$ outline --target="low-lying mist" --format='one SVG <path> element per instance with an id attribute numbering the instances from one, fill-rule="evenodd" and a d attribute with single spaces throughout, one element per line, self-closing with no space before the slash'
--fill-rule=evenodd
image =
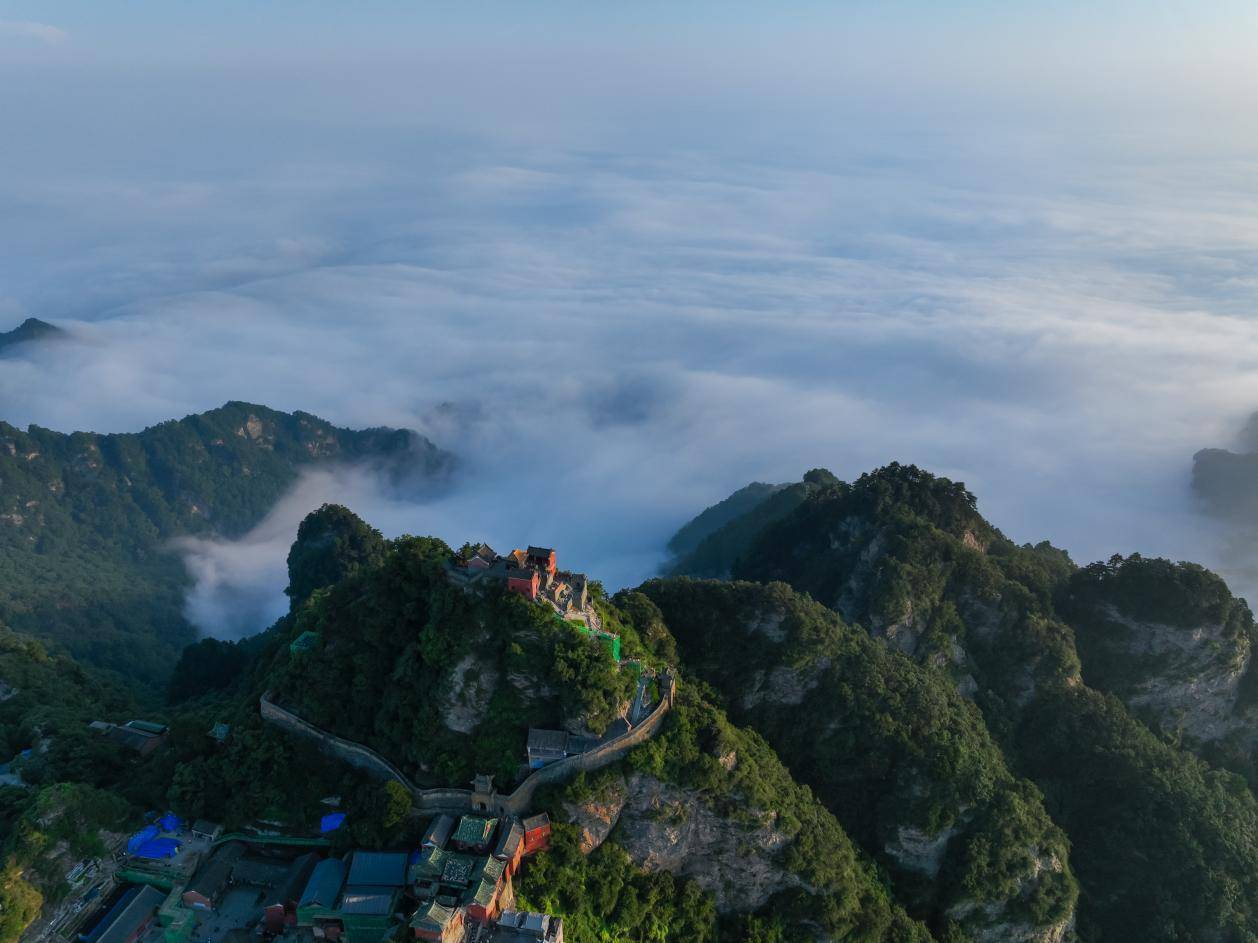
<path id="1" fill-rule="evenodd" d="M 283 590 L 287 583 L 286 558 L 302 518 L 325 503 L 340 503 L 351 507 L 366 520 L 381 522 L 392 531 L 391 536 L 416 529 L 407 524 L 422 520 L 424 503 L 432 498 L 421 489 L 400 490 L 389 473 L 371 465 L 344 465 L 308 470 L 260 523 L 241 539 L 231 540 L 187 537 L 176 540 L 173 547 L 182 555 L 193 584 L 184 607 L 187 618 L 206 632 L 221 638 L 241 638 L 266 628 L 289 609 Z"/>

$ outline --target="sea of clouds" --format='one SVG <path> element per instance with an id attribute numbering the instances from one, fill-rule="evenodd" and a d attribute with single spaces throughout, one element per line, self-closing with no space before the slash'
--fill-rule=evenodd
<path id="1" fill-rule="evenodd" d="M 236 635 L 262 627 L 283 607 L 284 557 L 301 516 L 328 499 L 346 503 L 385 532 L 558 546 L 562 562 L 620 587 L 652 575 L 673 529 L 748 480 L 788 481 L 819 465 L 847 478 L 896 459 L 966 482 L 991 521 L 1018 541 L 1052 540 L 1081 562 L 1136 550 L 1232 567 L 1213 528 L 1195 510 L 1187 478 L 1195 449 L 1228 442 L 1258 402 L 1258 149 L 1241 128 L 1182 109 L 1171 129 L 1164 114 L 1094 104 L 950 90 L 951 98 L 813 88 L 802 98 L 776 79 L 732 89 L 673 70 L 668 88 L 634 84 L 646 64 L 622 65 L 592 91 L 557 69 L 488 79 L 443 62 L 330 76 L 232 70 L 39 70 L 39 99 L 0 87 L 14 146 L 0 152 L 0 328 L 37 315 L 72 331 L 72 343 L 33 347 L 0 362 L 0 418 L 66 430 L 128 431 L 239 399 L 313 412 L 340 424 L 410 426 L 461 457 L 453 490 L 437 501 L 411 501 L 356 469 L 311 474 L 242 542 L 195 541 L 182 546 L 195 581 L 188 612 L 207 632 Z"/>

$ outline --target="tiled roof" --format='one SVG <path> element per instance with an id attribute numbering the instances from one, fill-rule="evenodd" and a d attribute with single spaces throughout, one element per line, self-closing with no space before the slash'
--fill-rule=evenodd
<path id="1" fill-rule="evenodd" d="M 424 837 L 423 844 L 438 847 L 444 847 L 454 829 L 455 823 L 454 817 L 448 814 L 440 814 L 434 819 Z"/>
<path id="2" fill-rule="evenodd" d="M 496 819 L 465 815 L 460 820 L 453 836 L 453 842 L 469 845 L 483 845 L 489 842 L 496 824 Z"/>
<path id="3" fill-rule="evenodd" d="M 482 866 L 476 888 L 472 895 L 471 902 L 487 907 L 492 900 L 501 881 L 505 867 L 504 863 L 491 857 L 486 859 Z"/>
<path id="4" fill-rule="evenodd" d="M 230 842 L 217 849 L 188 885 L 187 891 L 201 896 L 207 899 L 213 899 L 220 893 L 227 883 L 235 864 L 245 851 L 245 846 L 238 842 Z"/>
<path id="5" fill-rule="evenodd" d="M 144 921 L 149 919 L 163 903 L 164 895 L 150 885 L 144 885 L 115 917 L 108 927 L 99 937 L 97 943 L 121 943 L 131 937 Z"/>
<path id="6" fill-rule="evenodd" d="M 502 859 L 509 859 L 515 856 L 522 843 L 524 835 L 523 830 L 518 823 L 512 822 L 509 828 L 504 830 L 494 852 L 495 857 Z"/>
<path id="7" fill-rule="evenodd" d="M 466 885 L 470 883 L 473 874 L 476 870 L 477 862 L 473 857 L 465 855 L 451 854 L 445 860 L 441 876 L 442 884 L 457 885 Z"/>
<path id="8" fill-rule="evenodd" d="M 550 823 L 547 813 L 539 813 L 539 814 L 523 819 L 522 824 L 526 832 L 530 831 L 543 827 L 549 827 Z"/>
<path id="9" fill-rule="evenodd" d="M 444 905 L 434 900 L 425 907 L 419 908 L 412 917 L 411 924 L 413 928 L 435 932 L 439 932 L 445 929 L 456 915 L 456 908 Z"/>
<path id="10" fill-rule="evenodd" d="M 443 872 L 446 860 L 451 853 L 441 848 L 435 847 L 430 847 L 422 850 L 418 859 L 411 867 L 411 876 L 413 881 L 423 877 L 440 878 Z"/>
<path id="11" fill-rule="evenodd" d="M 568 731 L 528 728 L 526 749 L 531 752 L 552 752 L 561 754 L 566 752 L 569 736 Z"/>

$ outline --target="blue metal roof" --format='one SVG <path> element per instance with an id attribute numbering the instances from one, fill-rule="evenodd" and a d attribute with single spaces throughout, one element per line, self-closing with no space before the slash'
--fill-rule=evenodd
<path id="1" fill-rule="evenodd" d="M 397 891 L 393 890 L 383 890 L 377 887 L 368 887 L 346 886 L 338 911 L 344 914 L 371 915 L 381 916 L 392 914 Z"/>
<path id="2" fill-rule="evenodd" d="M 329 858 L 318 863 L 314 869 L 299 902 L 299 907 L 314 906 L 332 907 L 345 881 L 345 865 L 341 859 Z"/>
<path id="3" fill-rule="evenodd" d="M 377 852 L 355 851 L 352 858 L 347 883 L 359 887 L 400 887 L 406 884 L 407 856 L 405 852 Z"/>

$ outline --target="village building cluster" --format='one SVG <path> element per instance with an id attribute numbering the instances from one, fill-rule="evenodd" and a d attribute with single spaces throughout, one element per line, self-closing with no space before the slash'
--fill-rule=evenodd
<path id="1" fill-rule="evenodd" d="M 328 852 L 347 816 L 339 811 L 323 816 L 318 837 L 296 838 L 273 833 L 221 836 L 219 827 L 205 821 L 186 826 L 170 813 L 154 819 L 126 842 L 111 884 L 100 886 L 99 905 L 73 936 L 80 943 L 250 943 L 259 939 L 284 943 L 372 943 L 408 939 L 421 943 L 564 943 L 561 917 L 516 910 L 514 882 L 525 858 L 548 849 L 552 827 L 546 815 L 495 817 L 489 810 L 498 808 L 490 776 L 476 777 L 468 815 L 437 814 L 431 821 L 418 848 L 407 851 L 355 850 L 339 856 Z M 603 629 L 585 575 L 558 570 L 555 549 L 533 546 L 501 556 L 485 543 L 464 550 L 445 567 L 450 582 L 465 588 L 499 587 L 554 609 L 556 617 L 601 643 L 620 665 L 620 637 Z M 531 771 L 598 748 L 601 739 L 560 730 L 528 729 L 527 764 Z M 163 746 L 170 733 L 165 726 L 140 719 L 118 724 L 95 720 L 90 726 L 123 750 L 146 756 Z M 634 710 L 623 723 L 630 728 L 646 710 L 644 676 L 634 661 L 640 675 Z M 319 634 L 307 630 L 290 643 L 291 654 L 298 657 L 316 646 Z M 218 721 L 205 734 L 219 746 L 231 738 L 231 726 Z"/>
<path id="2" fill-rule="evenodd" d="M 326 853 L 327 840 L 268 837 L 220 836 L 218 827 L 202 821 L 189 828 L 168 813 L 128 839 L 119 885 L 76 933 L 77 943 L 246 943 L 251 940 L 278 940 L 283 942 L 374 943 L 405 939 L 435 943 L 563 943 L 562 918 L 514 910 L 514 880 L 525 858 L 547 849 L 551 825 L 546 814 L 518 818 L 440 814 L 430 822 L 419 848 L 410 851 L 351 851 L 342 857 Z M 292 859 L 291 846 L 303 844 L 316 846 Z"/>
<path id="3" fill-rule="evenodd" d="M 480 934 L 480 938 L 499 942 L 499 936 L 483 936 L 484 927 L 501 923 L 502 913 L 511 911 L 514 901 L 513 880 L 524 858 L 545 850 L 549 846 L 550 823 L 545 813 L 518 820 L 466 815 L 455 822 L 452 816 L 437 816 L 425 837 L 421 849 L 412 859 L 409 876 L 418 905 L 410 923 L 416 939 L 438 943 L 459 943 Z M 557 943 L 562 942 L 562 921 L 554 917 L 545 924 L 553 929 L 553 935 L 534 937 Z M 502 941 L 515 940 L 517 936 L 503 936 Z"/>
<path id="4" fill-rule="evenodd" d="M 163 724 L 142 720 L 130 720 L 123 724 L 115 724 L 110 722 L 94 720 L 88 726 L 119 746 L 145 756 L 150 754 L 162 746 L 168 738 L 169 728 Z"/>

